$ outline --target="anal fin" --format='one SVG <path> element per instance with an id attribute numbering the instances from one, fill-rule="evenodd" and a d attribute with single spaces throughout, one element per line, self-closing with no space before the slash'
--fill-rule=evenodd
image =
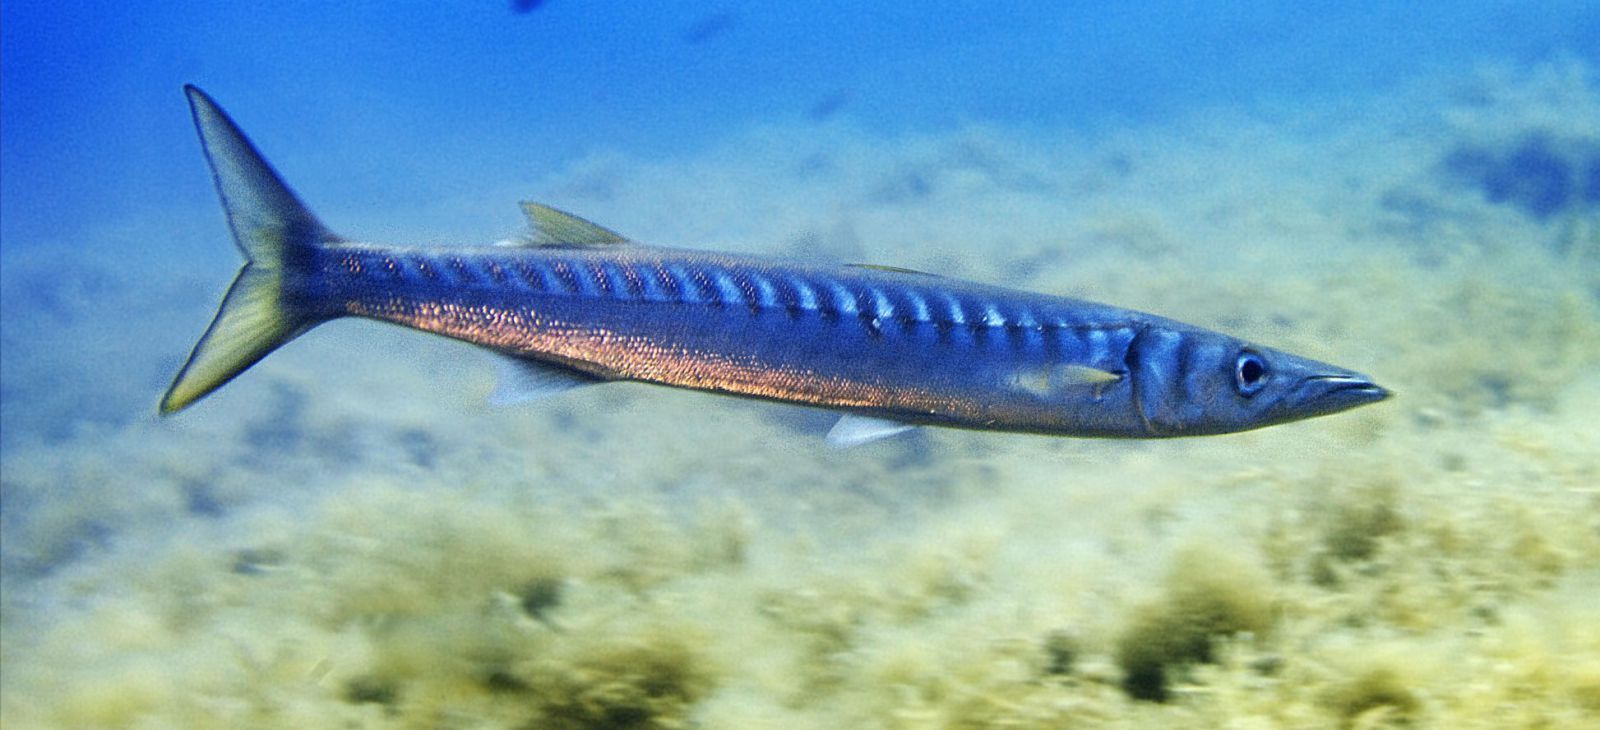
<path id="1" fill-rule="evenodd" d="M 826 441 L 832 447 L 839 449 L 849 448 L 883 439 L 917 428 L 917 425 L 893 420 L 845 413 L 827 434 Z"/>

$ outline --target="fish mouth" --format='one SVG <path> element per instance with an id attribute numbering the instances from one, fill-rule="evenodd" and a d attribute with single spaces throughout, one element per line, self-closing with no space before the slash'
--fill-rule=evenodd
<path id="1" fill-rule="evenodd" d="M 1384 400 L 1392 396 L 1392 392 L 1362 375 L 1355 374 L 1310 375 L 1301 382 L 1301 400 L 1304 407 L 1323 414 L 1346 410 L 1355 407 Z"/>

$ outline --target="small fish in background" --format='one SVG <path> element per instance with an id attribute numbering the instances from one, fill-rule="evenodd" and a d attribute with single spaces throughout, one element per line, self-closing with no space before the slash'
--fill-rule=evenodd
<path id="1" fill-rule="evenodd" d="M 703 44 L 723 35 L 735 28 L 739 17 L 731 11 L 720 11 L 701 17 L 682 32 L 681 38 L 686 44 L 693 45 Z"/>
<path id="2" fill-rule="evenodd" d="M 532 12 L 545 5 L 546 0 L 513 0 L 511 4 L 511 9 L 514 13 L 521 14 L 527 14 Z"/>
<path id="3" fill-rule="evenodd" d="M 836 447 L 866 443 L 922 425 L 1091 437 L 1152 438 L 1231 433 L 1328 414 L 1385 399 L 1389 394 L 1365 375 L 1150 314 L 1085 301 L 1006 289 L 888 266 L 831 266 L 643 245 L 586 220 L 538 203 L 523 203 L 532 230 L 524 240 L 480 247 L 412 248 L 354 241 L 332 233 L 295 196 L 228 116 L 205 94 L 191 85 L 185 92 L 237 246 L 247 259 L 217 313 L 160 403 L 161 414 L 177 413 L 222 386 L 272 351 L 323 322 L 350 316 L 384 321 L 472 343 L 503 354 L 504 375 L 491 401 L 508 404 L 608 381 L 634 381 L 829 409 L 842 414 L 827 438 Z"/>

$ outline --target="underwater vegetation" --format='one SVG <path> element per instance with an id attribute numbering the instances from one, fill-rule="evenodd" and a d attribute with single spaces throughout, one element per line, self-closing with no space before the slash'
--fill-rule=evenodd
<path id="1" fill-rule="evenodd" d="M 1173 674 L 1190 664 L 1215 662 L 1220 641 L 1244 633 L 1259 634 L 1272 627 L 1271 587 L 1262 570 L 1232 555 L 1212 550 L 1178 553 L 1159 601 L 1135 609 L 1116 644 L 1116 661 L 1123 671 L 1123 688 L 1135 699 L 1162 701 L 1170 698 Z"/>
<path id="2" fill-rule="evenodd" d="M 298 343 L 180 423 L 144 418 L 188 332 L 124 333 L 87 314 L 104 306 L 189 322 L 209 308 L 208 270 L 150 291 L 95 258 L 64 270 L 5 251 L 5 456 L 0 473 L 0 725 L 9 728 L 240 727 L 483 728 L 1265 728 L 1582 727 L 1600 724 L 1600 339 L 1600 279 L 1574 235 L 1594 213 L 1583 171 L 1592 152 L 1597 92 L 1584 69 L 1560 65 L 1474 75 L 1366 103 L 1420 109 L 1405 122 L 1294 124 L 1221 111 L 1086 142 L 1047 142 L 992 128 L 887 140 L 802 126 L 760 130 L 697 159 L 584 161 L 547 185 L 663 238 L 754 250 L 771 241 L 1134 304 L 1370 366 L 1400 398 L 1342 418 L 1211 440 L 1133 445 L 950 432 L 841 453 L 814 448 L 817 415 L 624 387 L 520 410 L 483 409 L 491 368 L 450 346 L 358 324 Z M 102 375 L 77 360 L 120 352 L 118 372 Z M 146 234 L 137 227 L 99 245 L 116 251 Z M 49 332 L 64 345 L 18 349 Z"/>

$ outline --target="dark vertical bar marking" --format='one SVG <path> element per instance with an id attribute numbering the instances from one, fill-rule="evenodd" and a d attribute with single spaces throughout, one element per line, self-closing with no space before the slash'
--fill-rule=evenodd
<path id="1" fill-rule="evenodd" d="M 485 259 L 483 267 L 489 278 L 493 282 L 497 284 L 504 284 L 508 278 L 503 266 L 497 261 L 493 259 Z"/>
<path id="2" fill-rule="evenodd" d="M 414 269 L 424 278 L 431 281 L 439 279 L 439 272 L 437 266 L 431 258 L 427 256 L 418 254 L 410 257 L 409 262 Z"/>
<path id="3" fill-rule="evenodd" d="M 549 265 L 551 270 L 567 292 L 574 294 L 582 294 L 582 289 L 572 265 L 564 260 L 552 260 Z"/>
<path id="4" fill-rule="evenodd" d="M 669 271 L 665 264 L 656 264 L 654 272 L 664 294 L 669 301 L 679 302 L 683 300 L 682 282 Z"/>
<path id="5" fill-rule="evenodd" d="M 588 272 L 590 280 L 594 282 L 600 295 L 610 297 L 614 297 L 614 287 L 603 262 L 591 261 L 584 267 Z"/>
<path id="6" fill-rule="evenodd" d="M 835 323 L 839 320 L 840 314 L 835 289 L 831 282 L 824 281 L 820 282 L 807 282 L 815 295 L 818 315 L 826 322 Z"/>
<path id="7" fill-rule="evenodd" d="M 1028 334 L 1030 329 L 1020 322 L 1013 320 L 1008 320 L 1005 326 L 1010 344 L 1014 349 L 1023 350 L 1029 342 Z"/>
<path id="8" fill-rule="evenodd" d="M 472 284 L 479 281 L 478 275 L 471 270 L 460 256 L 451 256 L 447 261 L 447 265 L 458 283 L 465 284 Z"/>
<path id="9" fill-rule="evenodd" d="M 713 279 L 712 275 L 702 267 L 695 267 L 690 272 L 690 277 L 701 295 L 703 301 L 722 308 L 726 304 L 722 299 L 720 288 Z"/>
<path id="10" fill-rule="evenodd" d="M 645 295 L 645 283 L 643 278 L 635 269 L 631 263 L 620 263 L 616 265 L 625 284 L 625 288 L 631 297 L 638 299 L 643 299 Z"/>
<path id="11" fill-rule="evenodd" d="M 869 289 L 855 290 L 850 288 L 850 292 L 853 296 L 858 319 L 863 327 L 871 337 L 876 338 L 882 336 L 882 328 L 877 311 L 876 301 Z"/>
<path id="12" fill-rule="evenodd" d="M 524 260 L 517 263 L 518 273 L 531 289 L 543 292 L 546 288 L 545 275 L 543 270 L 536 262 Z"/>
<path id="13" fill-rule="evenodd" d="M 762 304 L 759 291 L 751 279 L 750 273 L 742 268 L 730 269 L 730 274 L 735 284 L 741 292 L 747 306 L 752 314 L 759 314 L 762 309 Z"/>
<path id="14" fill-rule="evenodd" d="M 782 274 L 772 277 L 779 302 L 791 320 L 798 320 L 802 315 L 804 311 L 800 298 L 799 289 L 792 277 Z"/>

